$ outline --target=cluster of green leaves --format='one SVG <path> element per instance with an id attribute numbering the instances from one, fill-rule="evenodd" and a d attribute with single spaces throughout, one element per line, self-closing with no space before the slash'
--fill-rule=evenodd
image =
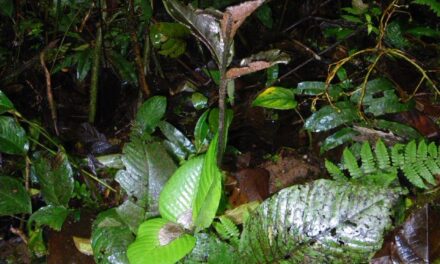
<path id="1" fill-rule="evenodd" d="M 42 226 L 46 225 L 56 230 L 60 230 L 62 225 L 69 214 L 68 203 L 73 195 L 74 183 L 74 172 L 66 154 L 61 150 L 55 155 L 45 152 L 36 151 L 29 159 L 29 136 L 17 120 L 20 115 L 15 109 L 12 103 L 1 90 L 0 93 L 0 114 L 4 114 L 0 117 L 0 152 L 6 154 L 19 156 L 24 160 L 28 159 L 32 164 L 31 170 L 39 187 L 39 191 L 46 205 L 33 212 L 29 190 L 25 189 L 23 181 L 11 176 L 0 176 L 0 216 L 20 214 L 31 214 L 28 223 L 28 228 L 30 239 L 29 245 L 35 254 L 42 255 L 46 253 L 46 249 L 44 245 L 42 233 Z M 12 116 L 5 114 L 6 113 L 12 114 Z M 23 169 L 23 174 L 27 172 Z"/>
<path id="2" fill-rule="evenodd" d="M 320 96 L 328 92 L 331 100 L 334 101 L 333 105 L 324 106 L 307 118 L 303 127 L 312 132 L 319 132 L 328 131 L 345 125 L 345 127 L 337 131 L 326 139 L 321 147 L 321 151 L 327 151 L 352 140 L 356 136 L 360 134 L 354 127 L 349 127 L 354 125 L 372 128 L 378 128 L 388 130 L 399 136 L 411 139 L 415 139 L 421 136 L 412 128 L 402 124 L 385 120 L 380 118 L 388 114 L 402 112 L 413 108 L 415 102 L 411 101 L 405 103 L 401 103 L 399 98 L 396 94 L 393 84 L 385 78 L 379 78 L 367 82 L 365 86 L 361 85 L 354 88 L 351 81 L 347 77 L 345 71 L 340 71 L 338 75 L 341 81 L 340 83 L 327 86 L 325 82 L 311 81 L 302 82 L 297 85 L 297 88 L 291 89 L 280 87 L 269 87 L 257 96 L 252 105 L 275 109 L 284 110 L 296 108 L 298 103 L 295 99 L 295 95 L 316 96 Z M 362 114 L 366 114 L 374 118 L 371 122 L 365 122 Z M 362 105 L 363 112 L 358 111 Z"/>

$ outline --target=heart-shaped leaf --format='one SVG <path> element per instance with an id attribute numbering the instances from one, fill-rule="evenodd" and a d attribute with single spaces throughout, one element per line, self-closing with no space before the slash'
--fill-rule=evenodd
<path id="1" fill-rule="evenodd" d="M 42 195 L 46 203 L 50 205 L 67 207 L 69 201 L 72 195 L 74 186 L 73 171 L 66 154 L 60 151 L 54 158 L 39 152 L 34 154 L 34 165 L 37 178 L 40 185 Z"/>

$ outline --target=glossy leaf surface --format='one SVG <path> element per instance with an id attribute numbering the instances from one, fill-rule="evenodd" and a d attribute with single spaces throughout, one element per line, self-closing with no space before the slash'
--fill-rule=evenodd
<path id="1" fill-rule="evenodd" d="M 69 213 L 69 210 L 63 206 L 57 206 L 47 205 L 49 206 L 42 207 L 32 214 L 28 221 L 28 226 L 30 230 L 34 221 L 36 225 L 38 227 L 46 225 L 55 230 L 60 231 L 63 225 L 63 224 Z"/>
<path id="2" fill-rule="evenodd" d="M 148 144 L 139 138 L 133 137 L 131 142 L 124 146 L 122 161 L 126 169 L 117 172 L 116 179 L 128 195 L 136 199 L 136 204 L 146 209 L 155 216 L 158 212 L 158 201 L 160 192 L 167 181 L 176 169 L 176 165 L 161 142 L 156 142 Z"/>
<path id="3" fill-rule="evenodd" d="M 253 106 L 257 106 L 274 109 L 283 110 L 293 109 L 297 107 L 297 102 L 294 97 L 293 90 L 280 87 L 270 87 L 258 95 L 256 99 L 252 103 Z"/>
<path id="4" fill-rule="evenodd" d="M 276 195 L 262 203 L 258 209 L 247 218 L 241 240 L 240 250 L 245 256 L 244 263 L 274 263 L 280 261 L 287 263 L 358 263 L 367 261 L 381 245 L 384 230 L 391 225 L 390 213 L 398 194 L 388 189 L 375 188 L 343 182 L 337 182 L 326 180 L 318 180 L 308 184 L 290 187 L 282 190 Z"/>
<path id="5" fill-rule="evenodd" d="M 14 106 L 7 96 L 0 90 L 0 114 L 1 114 L 9 110 L 10 110 L 14 109 Z"/>
<path id="6" fill-rule="evenodd" d="M 20 126 L 14 118 L 5 116 L 0 116 L 0 152 L 10 154 L 24 155 L 29 149 L 29 145 L 25 130 Z"/>
<path id="7" fill-rule="evenodd" d="M 155 129 L 164 115 L 166 110 L 167 104 L 167 99 L 163 96 L 155 96 L 150 98 L 145 102 L 141 106 L 136 115 L 136 124 L 140 127 L 141 132 L 145 132 L 149 134 L 153 133 Z"/>
<path id="8" fill-rule="evenodd" d="M 115 264 L 129 264 L 129 262 L 126 254 L 128 245 L 134 240 L 134 237 L 130 231 L 129 227 L 124 224 L 124 222 L 118 214 L 115 209 L 110 209 L 99 214 L 92 227 L 92 245 L 94 256 L 96 263 Z"/>
<path id="9" fill-rule="evenodd" d="M 36 153 L 34 156 L 34 165 L 37 178 L 40 185 L 43 198 L 47 204 L 57 206 L 63 206 L 67 207 L 69 201 L 72 195 L 74 186 L 73 171 L 65 153 L 60 152 L 54 157 L 40 153 Z"/>
<path id="10" fill-rule="evenodd" d="M 199 156 L 188 161 L 178 168 L 166 184 L 163 189 L 160 195 L 159 206 L 160 213 L 162 217 L 172 222 L 181 224 L 185 228 L 189 229 L 193 226 L 192 215 L 192 207 L 195 198 L 204 160 L 204 156 Z"/>
<path id="11" fill-rule="evenodd" d="M 335 108 L 329 105 L 323 107 L 316 112 L 311 115 L 306 121 L 304 127 L 308 130 L 315 132 L 319 132 L 326 131 L 348 122 L 356 121 L 360 119 L 360 117 L 354 105 L 349 102 L 339 102 L 335 104 Z"/>
<path id="12" fill-rule="evenodd" d="M 128 249 L 127 254 L 131 264 L 148 264 L 152 263 L 165 264 L 169 263 L 172 264 L 183 258 L 186 254 L 190 252 L 195 245 L 196 240 L 192 235 L 184 234 L 180 227 L 161 218 L 156 218 L 144 222 L 140 227 L 135 242 L 130 245 Z"/>
<path id="13" fill-rule="evenodd" d="M 4 216 L 17 214 L 22 213 L 31 213 L 32 210 L 31 205 L 31 201 L 29 196 L 21 182 L 13 178 L 4 176 L 0 176 L 0 216 Z"/>
<path id="14" fill-rule="evenodd" d="M 201 230 L 210 226 L 216 214 L 220 201 L 222 189 L 222 175 L 217 165 L 217 161 L 216 157 L 217 153 L 218 133 L 211 142 L 207 154 L 205 155 L 200 179 L 197 188 L 197 193 L 194 202 L 192 216 L 196 230 Z"/>

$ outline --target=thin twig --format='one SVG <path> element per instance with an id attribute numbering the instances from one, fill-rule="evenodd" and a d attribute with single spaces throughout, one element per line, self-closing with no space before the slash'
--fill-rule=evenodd
<path id="1" fill-rule="evenodd" d="M 53 125 L 56 135 L 59 136 L 59 133 L 57 125 L 57 118 L 56 105 L 53 96 L 51 82 L 51 78 L 49 70 L 47 68 L 45 61 L 45 53 L 44 51 L 40 53 L 40 62 L 42 67 L 44 71 L 46 82 L 46 87 L 47 99 L 49 104 L 49 108 L 50 108 Z"/>
<path id="2" fill-rule="evenodd" d="M 129 31 L 131 41 L 133 46 L 133 50 L 135 55 L 135 62 L 137 70 L 138 76 L 138 81 L 141 88 L 146 98 L 147 97 L 148 98 L 151 94 L 146 78 L 144 71 L 143 59 L 142 58 L 140 45 L 138 41 L 138 37 L 136 32 L 135 21 L 135 15 L 134 8 L 135 8 L 134 4 L 134 0 L 130 0 L 129 3 L 129 23 L 130 33 Z"/>

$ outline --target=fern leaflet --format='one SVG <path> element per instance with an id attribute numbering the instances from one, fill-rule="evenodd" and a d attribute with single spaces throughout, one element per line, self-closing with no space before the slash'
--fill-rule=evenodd
<path id="1" fill-rule="evenodd" d="M 347 168 L 350 174 L 353 178 L 358 178 L 362 176 L 363 174 L 359 166 L 355 157 L 351 151 L 347 148 L 343 151 L 344 164 L 345 168 Z"/>
<path id="2" fill-rule="evenodd" d="M 411 3 L 422 5 L 425 5 L 429 7 L 439 18 L 440 16 L 440 2 L 437 0 L 415 0 Z"/>
<path id="3" fill-rule="evenodd" d="M 238 228 L 233 222 L 232 220 L 225 216 L 221 216 L 220 218 L 220 222 L 215 222 L 213 223 L 214 227 L 219 235 L 223 240 L 228 240 L 230 241 L 232 245 L 237 247 L 239 244 L 239 240 L 240 232 Z"/>
<path id="4" fill-rule="evenodd" d="M 382 140 L 378 140 L 375 147 L 375 152 L 377 160 L 378 166 L 381 170 L 385 170 L 390 169 L 390 157 L 387 149 L 385 145 Z"/>
<path id="5" fill-rule="evenodd" d="M 367 140 L 363 145 L 362 145 L 360 154 L 362 163 L 362 168 L 365 174 L 366 173 L 367 174 L 372 173 L 376 171 L 376 167 L 374 157 L 371 148 L 371 147 Z"/>
<path id="6" fill-rule="evenodd" d="M 349 180 L 347 178 L 341 170 L 340 168 L 330 161 L 326 159 L 325 162 L 325 166 L 330 175 L 334 180 L 339 181 L 345 181 Z"/>

